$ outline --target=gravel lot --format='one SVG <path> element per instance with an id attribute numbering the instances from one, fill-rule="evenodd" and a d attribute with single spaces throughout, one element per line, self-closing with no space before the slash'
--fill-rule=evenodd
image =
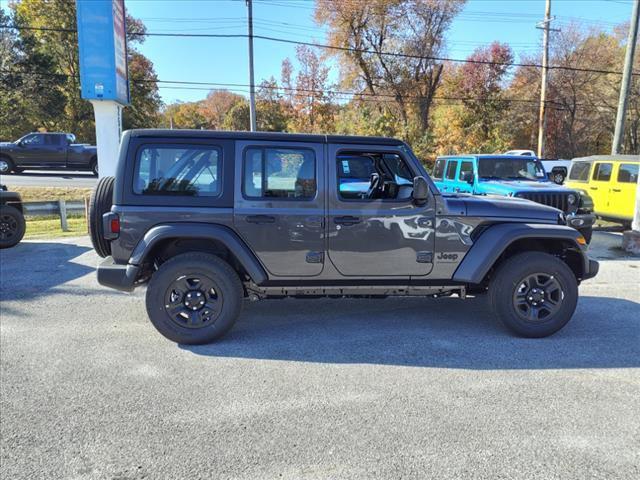
<path id="1" fill-rule="evenodd" d="M 143 291 L 123 295 L 97 286 L 93 270 L 97 260 L 86 238 L 24 243 L 0 253 L 1 477 L 7 479 L 63 478 L 76 479 L 201 478 L 284 479 L 403 478 L 563 478 L 640 478 L 640 260 L 626 258 L 612 247 L 620 242 L 618 234 L 599 233 L 594 236 L 594 255 L 602 260 L 600 276 L 583 284 L 577 313 L 566 328 L 551 338 L 531 341 L 510 336 L 493 321 L 482 299 L 278 300 L 247 304 L 240 321 L 228 337 L 215 344 L 196 348 L 175 345 L 157 334 L 145 316 Z"/>

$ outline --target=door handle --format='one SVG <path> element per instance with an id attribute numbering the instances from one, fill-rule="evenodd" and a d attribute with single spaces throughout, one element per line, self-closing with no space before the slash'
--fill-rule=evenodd
<path id="1" fill-rule="evenodd" d="M 613 192 L 621 192 L 621 189 L 613 188 L 615 189 L 612 189 Z"/>
<path id="2" fill-rule="evenodd" d="M 598 190 L 598 187 L 588 187 L 592 190 Z"/>
<path id="3" fill-rule="evenodd" d="M 266 215 L 250 215 L 246 217 L 246 221 L 249 223 L 254 223 L 258 224 L 265 223 L 275 223 L 275 219 L 276 220 L 274 216 Z"/>
<path id="4" fill-rule="evenodd" d="M 349 226 L 355 224 L 360 223 L 361 219 L 359 217 L 351 216 L 342 216 L 338 217 L 334 217 L 334 223 L 337 225 Z"/>

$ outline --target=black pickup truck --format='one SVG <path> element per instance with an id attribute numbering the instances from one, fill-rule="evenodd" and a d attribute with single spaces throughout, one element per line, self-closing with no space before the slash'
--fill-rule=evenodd
<path id="1" fill-rule="evenodd" d="M 68 133 L 30 133 L 13 142 L 6 142 L 0 143 L 0 174 L 18 173 L 26 169 L 51 169 L 90 170 L 96 175 L 98 174 L 97 152 L 96 147 L 84 144 L 75 144 L 75 135 Z"/>

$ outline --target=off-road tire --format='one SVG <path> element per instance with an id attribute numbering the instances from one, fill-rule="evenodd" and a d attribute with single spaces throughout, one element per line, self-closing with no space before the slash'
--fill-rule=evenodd
<path id="1" fill-rule="evenodd" d="M 553 334 L 565 326 L 572 316 L 576 308 L 578 297 L 578 287 L 576 278 L 572 271 L 563 261 L 552 255 L 540 252 L 528 252 L 518 254 L 508 259 L 498 267 L 492 276 L 489 287 L 489 300 L 492 310 L 501 322 L 510 330 L 520 336 L 531 338 L 542 338 Z M 538 273 L 549 275 L 559 284 L 563 296 L 557 311 L 553 314 L 541 320 L 535 321 L 527 321 L 522 319 L 515 306 L 515 296 L 524 279 Z"/>
<path id="2" fill-rule="evenodd" d="M 175 256 L 164 263 L 160 267 L 152 276 L 146 292 L 146 306 L 149 318 L 157 330 L 168 339 L 181 344 L 195 345 L 210 343 L 221 337 L 232 328 L 239 316 L 242 308 L 243 292 L 242 284 L 237 274 L 231 266 L 223 260 L 215 255 L 198 252 L 190 252 Z M 215 286 L 215 290 L 221 302 L 218 306 L 217 313 L 213 323 L 202 327 L 190 328 L 178 324 L 169 314 L 167 308 L 167 295 L 177 280 L 199 275 L 208 277 Z"/>
<path id="3" fill-rule="evenodd" d="M 555 171 L 557 172 L 552 172 L 552 176 L 553 182 L 559 185 L 561 185 L 565 182 L 566 177 L 565 173 L 561 171 Z"/>
<path id="4" fill-rule="evenodd" d="M 103 214 L 110 211 L 113 201 L 114 177 L 103 177 L 98 182 L 90 197 L 89 210 L 89 231 L 92 243 L 95 250 L 99 256 L 104 257 L 111 255 L 111 247 L 110 242 L 104 238 L 104 233 L 102 220 Z"/>
<path id="5" fill-rule="evenodd" d="M 0 249 L 13 247 L 21 241 L 25 233 L 26 226 L 23 214 L 16 208 L 10 205 L 2 205 L 0 208 Z"/>

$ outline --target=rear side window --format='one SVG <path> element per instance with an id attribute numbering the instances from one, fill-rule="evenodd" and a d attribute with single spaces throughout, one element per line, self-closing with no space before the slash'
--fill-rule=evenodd
<path id="1" fill-rule="evenodd" d="M 609 181 L 611 177 L 612 169 L 612 163 L 597 163 L 593 175 L 593 179 L 597 181 Z"/>
<path id="2" fill-rule="evenodd" d="M 571 168 L 569 175 L 569 180 L 581 182 L 588 182 L 591 166 L 591 162 L 574 162 Z"/>
<path id="3" fill-rule="evenodd" d="M 446 179 L 453 180 L 455 179 L 455 177 L 458 161 L 456 160 L 450 160 L 447 165 L 446 174 Z"/>
<path id="4" fill-rule="evenodd" d="M 443 177 L 446 160 L 444 159 L 438 159 L 435 164 L 432 177 L 435 179 L 441 180 Z"/>
<path id="5" fill-rule="evenodd" d="M 140 149 L 137 158 L 134 174 L 134 193 L 142 195 L 160 195 L 210 197 L 215 197 L 221 194 L 221 151 L 218 147 L 208 146 L 150 145 Z"/>
<path id="6" fill-rule="evenodd" d="M 274 198 L 297 199 L 309 199 L 314 197 L 316 193 L 316 176 L 315 155 L 313 151 L 308 149 L 270 148 L 248 148 L 244 154 L 244 166 L 243 191 L 245 196 L 249 198 Z"/>
<path id="7" fill-rule="evenodd" d="M 640 164 L 620 164 L 618 175 L 618 182 L 625 183 L 637 183 Z"/>
<path id="8" fill-rule="evenodd" d="M 45 145 L 58 145 L 61 143 L 60 140 L 63 136 L 53 135 L 44 135 Z"/>

